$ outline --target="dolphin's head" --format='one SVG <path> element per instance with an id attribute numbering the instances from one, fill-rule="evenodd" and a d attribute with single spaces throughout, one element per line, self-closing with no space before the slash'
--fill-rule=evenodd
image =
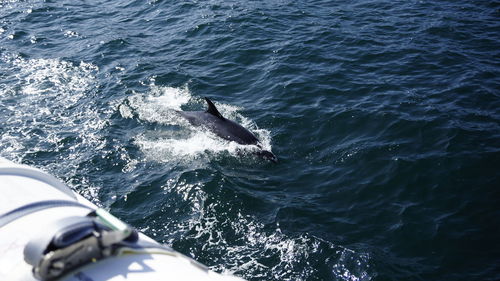
<path id="1" fill-rule="evenodd" d="M 256 153 L 256 154 L 261 157 L 268 160 L 273 162 L 274 163 L 278 163 L 278 160 L 276 156 L 270 151 L 265 150 L 261 150 Z"/>

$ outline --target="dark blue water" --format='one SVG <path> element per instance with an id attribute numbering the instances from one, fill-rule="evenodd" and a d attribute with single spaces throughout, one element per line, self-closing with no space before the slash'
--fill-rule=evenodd
<path id="1" fill-rule="evenodd" d="M 500 172 L 500 3 L 496 1 L 80 1 L 11 1 L 0 1 L 0 156 L 40 168 L 57 176 L 82 195 L 155 238 L 221 272 L 230 272 L 251 280 L 500 280 Z M 254 156 L 252 148 L 230 143 L 179 120 L 174 110 L 203 110 L 203 96 L 211 97 L 224 115 L 248 128 L 281 159 L 277 165 Z"/>

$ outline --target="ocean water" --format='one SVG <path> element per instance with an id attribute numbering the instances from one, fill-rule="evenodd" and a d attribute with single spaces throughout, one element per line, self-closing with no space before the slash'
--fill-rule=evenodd
<path id="1" fill-rule="evenodd" d="M 372 0 L 346 1 L 63 1 L 0 0 L 0 156 L 50 172 L 88 199 L 161 242 L 221 272 L 230 272 L 249 280 L 500 280 L 500 17 L 500 1 L 394 1 Z M 225 141 L 178 118 L 174 110 L 204 110 L 204 96 L 211 98 L 225 116 L 244 125 L 280 158 L 278 165 L 253 156 L 253 148 Z"/>

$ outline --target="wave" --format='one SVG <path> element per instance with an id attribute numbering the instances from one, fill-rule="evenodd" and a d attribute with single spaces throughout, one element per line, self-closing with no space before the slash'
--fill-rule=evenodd
<path id="1" fill-rule="evenodd" d="M 104 145 L 97 132 L 104 127 L 105 121 L 101 118 L 93 106 L 92 100 L 95 95 L 96 81 L 95 75 L 98 69 L 95 65 L 85 62 L 75 63 L 57 59 L 28 59 L 13 55 L 3 55 L 0 59 L 0 71 L 7 74 L 4 78 L 10 82 L 0 84 L 0 96 L 2 103 L 2 122 L 4 126 L 0 141 L 2 148 L 3 156 L 18 161 L 22 160 L 24 154 L 16 152 L 33 153 L 38 151 L 57 152 L 66 147 L 72 138 L 78 138 L 80 142 L 74 142 L 73 150 L 78 149 L 79 145 L 95 151 Z"/>
<path id="2" fill-rule="evenodd" d="M 146 123 L 159 125 L 147 130 L 136 136 L 134 142 L 145 155 L 146 159 L 158 162 L 170 161 L 188 163 L 195 161 L 209 161 L 222 155 L 229 155 L 234 158 L 243 155 L 250 155 L 258 149 L 256 146 L 241 145 L 235 142 L 227 141 L 218 137 L 214 134 L 205 130 L 191 126 L 184 118 L 180 118 L 176 111 L 181 110 L 204 110 L 206 106 L 204 99 L 192 95 L 187 86 L 182 88 L 176 88 L 164 86 L 159 86 L 152 84 L 149 91 L 143 94 L 137 93 L 129 97 L 119 107 L 119 112 L 123 118 L 133 118 Z M 271 135 L 269 130 L 259 129 L 253 121 L 239 113 L 240 107 L 216 102 L 218 109 L 225 117 L 237 121 L 252 132 L 261 142 L 264 149 L 271 150 Z"/>

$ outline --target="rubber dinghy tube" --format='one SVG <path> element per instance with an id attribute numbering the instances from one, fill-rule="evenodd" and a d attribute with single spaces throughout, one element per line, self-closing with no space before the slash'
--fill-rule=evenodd
<path id="1" fill-rule="evenodd" d="M 156 281 L 170 280 L 183 281 L 198 280 L 202 281 L 219 280 L 234 281 L 243 280 L 235 276 L 220 274 L 211 271 L 206 267 L 166 246 L 160 244 L 121 221 L 103 209 L 99 208 L 51 176 L 37 169 L 22 165 L 15 164 L 0 157 L 0 254 L 0 280 L 40 281 L 137 281 L 141 280 Z"/>

